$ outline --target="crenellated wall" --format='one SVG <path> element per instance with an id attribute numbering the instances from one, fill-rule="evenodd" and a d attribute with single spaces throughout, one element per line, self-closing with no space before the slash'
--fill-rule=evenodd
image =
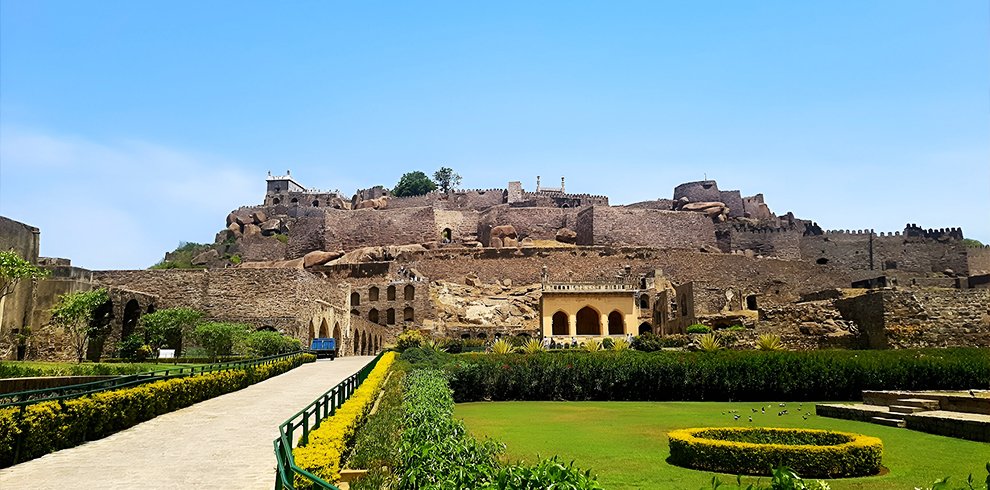
<path id="1" fill-rule="evenodd" d="M 733 223 L 717 225 L 718 247 L 724 252 L 730 253 L 749 250 L 758 255 L 796 260 L 802 258 L 801 249 L 802 232 L 796 228 L 782 227 L 761 227 Z"/>

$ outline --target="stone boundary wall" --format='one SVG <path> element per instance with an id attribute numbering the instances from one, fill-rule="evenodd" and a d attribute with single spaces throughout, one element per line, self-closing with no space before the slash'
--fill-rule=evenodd
<path id="1" fill-rule="evenodd" d="M 508 205 L 501 205 L 493 207 L 479 215 L 477 235 L 479 241 L 483 244 L 488 244 L 490 239 L 490 231 L 493 226 L 511 225 L 516 229 L 519 239 L 528 238 L 536 240 L 555 240 L 556 232 L 561 228 L 569 228 L 573 230 L 576 225 L 576 218 L 577 210 L 572 208 L 565 208 L 529 207 L 515 208 Z"/>
<path id="2" fill-rule="evenodd" d="M 677 249 L 697 249 L 704 246 L 716 247 L 715 229 L 711 220 L 702 213 L 604 207 L 594 206 L 577 213 L 577 243 L 581 245 L 626 246 L 638 246 Z"/>
<path id="3" fill-rule="evenodd" d="M 306 342 L 308 338 L 308 324 L 314 320 L 326 320 L 331 326 L 339 322 L 343 331 L 348 332 L 349 318 L 342 306 L 346 304 L 346 289 L 309 272 L 293 269 L 215 269 L 211 270 L 157 270 L 101 271 L 95 273 L 95 279 L 100 285 L 123 288 L 153 294 L 159 297 L 158 308 L 187 307 L 201 310 L 212 320 L 250 323 L 257 327 L 271 326 Z"/>
<path id="4" fill-rule="evenodd" d="M 324 244 L 328 250 L 342 249 L 348 251 L 362 247 L 413 244 L 435 242 L 440 239 L 435 210 L 431 207 L 413 207 L 409 208 L 374 210 L 375 209 L 343 210 L 335 210 L 325 209 Z"/>
<path id="5" fill-rule="evenodd" d="M 480 211 L 506 202 L 507 189 L 489 189 L 453 190 L 447 193 L 436 191 L 421 196 L 390 197 L 386 209 L 399 209 L 413 207 L 436 207 L 440 209 L 456 210 L 454 209 Z"/>
<path id="6" fill-rule="evenodd" d="M 977 248 L 968 248 L 966 249 L 969 274 L 971 275 L 990 274 L 990 245 Z"/>
<path id="7" fill-rule="evenodd" d="M 730 252 L 750 250 L 757 255 L 797 260 L 802 258 L 801 251 L 801 246 L 802 233 L 794 228 L 753 228 L 738 226 L 731 226 L 720 234 L 719 246 L 725 252 Z"/>

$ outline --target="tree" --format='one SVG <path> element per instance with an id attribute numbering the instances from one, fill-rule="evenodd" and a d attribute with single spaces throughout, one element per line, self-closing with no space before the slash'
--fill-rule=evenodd
<path id="1" fill-rule="evenodd" d="M 461 177 L 450 168 L 446 167 L 442 167 L 433 174 L 433 179 L 439 187 L 442 192 L 446 193 L 460 185 L 461 181 Z"/>
<path id="2" fill-rule="evenodd" d="M 974 239 L 967 238 L 962 240 L 963 245 L 970 248 L 979 248 L 983 247 L 983 243 L 978 240 Z"/>
<path id="3" fill-rule="evenodd" d="M 68 293 L 60 296 L 51 310 L 52 316 L 52 325 L 62 328 L 70 338 L 77 357 L 77 362 L 81 362 L 87 345 L 90 338 L 99 334 L 103 324 L 94 321 L 94 315 L 98 309 L 109 301 L 109 296 L 105 288 L 101 288 L 91 291 Z"/>
<path id="4" fill-rule="evenodd" d="M 420 171 L 414 171 L 403 174 L 398 183 L 392 191 L 392 195 L 396 197 L 414 196 L 426 194 L 437 189 L 437 185 L 424 173 Z"/>
<path id="5" fill-rule="evenodd" d="M 246 324 L 217 322 L 208 322 L 197 325 L 194 332 L 194 336 L 199 344 L 207 353 L 212 360 L 216 360 L 219 356 L 228 356 L 241 346 L 249 331 L 250 327 Z"/>
<path id="6" fill-rule="evenodd" d="M 282 334 L 277 332 L 261 330 L 251 333 L 247 339 L 248 347 L 252 354 L 261 357 L 266 357 L 299 350 L 301 347 L 301 342 L 297 339 Z"/>
<path id="7" fill-rule="evenodd" d="M 190 308 L 167 308 L 150 313 L 141 317 L 140 322 L 144 329 L 146 342 L 156 353 L 162 346 L 178 344 L 177 349 L 181 350 L 181 344 L 183 336 L 191 332 L 203 316 L 203 312 Z"/>
<path id="8" fill-rule="evenodd" d="M 32 280 L 46 277 L 50 274 L 49 270 L 40 268 L 32 264 L 28 261 L 20 257 L 18 253 L 11 249 L 8 251 L 0 251 L 0 300 L 13 292 L 17 285 L 21 280 L 26 278 Z"/>

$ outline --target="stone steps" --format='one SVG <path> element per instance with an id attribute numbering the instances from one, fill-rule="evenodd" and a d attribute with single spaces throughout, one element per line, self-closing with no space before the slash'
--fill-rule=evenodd
<path id="1" fill-rule="evenodd" d="M 896 405 L 891 405 L 889 408 L 889 412 L 892 414 L 911 414 L 926 411 L 928 411 L 928 409 L 921 407 L 914 406 Z"/>
<path id="2" fill-rule="evenodd" d="M 905 398 L 896 400 L 896 406 L 911 407 L 915 407 L 923 409 L 919 411 L 928 410 L 939 410 L 940 404 L 938 400 L 922 398 Z"/>
<path id="3" fill-rule="evenodd" d="M 884 417 L 874 416 L 876 417 L 871 417 L 870 422 L 886 426 L 903 428 L 907 426 L 905 420 L 900 418 Z"/>

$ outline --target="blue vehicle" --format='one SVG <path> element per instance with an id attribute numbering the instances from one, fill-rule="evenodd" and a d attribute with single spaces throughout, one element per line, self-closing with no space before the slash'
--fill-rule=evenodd
<path id="1" fill-rule="evenodd" d="M 315 338 L 312 342 L 310 349 L 313 353 L 317 355 L 317 358 L 327 358 L 334 360 L 337 355 L 336 339 L 332 338 Z"/>

